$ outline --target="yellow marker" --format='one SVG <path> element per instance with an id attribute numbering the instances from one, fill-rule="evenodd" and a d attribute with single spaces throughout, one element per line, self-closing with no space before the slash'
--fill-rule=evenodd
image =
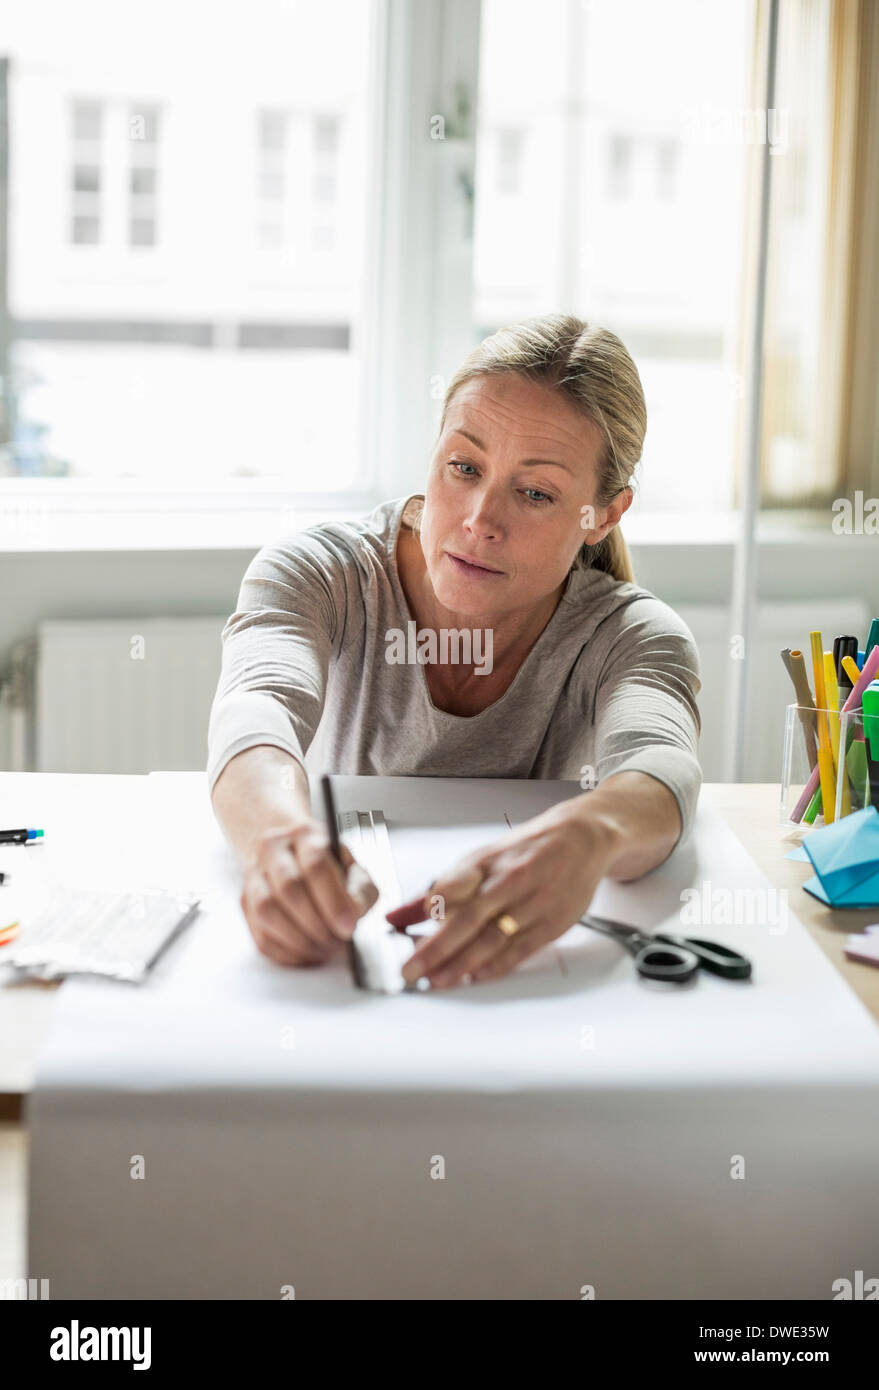
<path id="1" fill-rule="evenodd" d="M 842 657 L 842 665 L 854 687 L 861 673 L 854 659 L 849 656 Z"/>
<path id="2" fill-rule="evenodd" d="M 824 655 L 820 630 L 810 631 L 810 638 L 818 727 L 819 744 L 817 753 L 823 812 L 825 825 L 834 821 L 835 791 L 835 774 L 828 725 L 826 689 L 824 679 Z"/>
<path id="3" fill-rule="evenodd" d="M 832 652 L 824 651 L 824 664 L 825 686 L 828 703 L 828 716 L 831 746 L 837 782 L 840 774 L 840 745 L 839 694 L 835 666 Z M 841 800 L 841 815 L 845 816 L 852 812 L 847 774 L 843 770 Z"/>
<path id="4" fill-rule="evenodd" d="M 838 714 L 839 698 L 837 681 L 832 652 L 826 650 L 823 655 L 824 665 L 824 678 L 827 703 L 830 741 L 835 765 L 839 764 L 839 719 Z"/>

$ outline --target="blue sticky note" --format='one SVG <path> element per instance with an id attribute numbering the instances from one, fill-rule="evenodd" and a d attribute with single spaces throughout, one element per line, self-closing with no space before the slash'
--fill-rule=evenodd
<path id="1" fill-rule="evenodd" d="M 879 907 L 879 811 L 872 805 L 810 833 L 803 846 L 817 876 L 802 885 L 806 891 L 831 907 Z"/>

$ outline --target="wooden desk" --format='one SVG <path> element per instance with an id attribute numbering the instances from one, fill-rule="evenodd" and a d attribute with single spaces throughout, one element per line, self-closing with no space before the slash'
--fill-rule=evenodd
<path id="1" fill-rule="evenodd" d="M 702 795 L 722 816 L 776 889 L 787 889 L 789 906 L 879 1024 L 879 968 L 850 960 L 843 954 L 847 936 L 879 921 L 879 907 L 871 910 L 832 910 L 802 890 L 802 884 L 814 875 L 810 865 L 784 858 L 797 842 L 783 839 L 784 830 L 778 821 L 779 788 L 777 784 L 704 784 Z"/>

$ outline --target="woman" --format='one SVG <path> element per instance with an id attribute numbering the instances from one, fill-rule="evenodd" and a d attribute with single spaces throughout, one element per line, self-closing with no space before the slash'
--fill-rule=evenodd
<path id="1" fill-rule="evenodd" d="M 674 611 L 636 584 L 618 522 L 633 500 L 630 478 L 641 455 L 647 414 L 637 368 L 618 337 L 569 315 L 548 315 L 502 329 L 475 348 L 449 384 L 424 493 L 383 503 L 357 522 L 318 525 L 260 551 L 245 573 L 237 606 L 223 630 L 223 666 L 210 718 L 208 776 L 214 811 L 244 870 L 241 907 L 259 951 L 285 966 L 321 963 L 345 942 L 378 893 L 346 848 L 346 880 L 330 854 L 325 827 L 312 817 L 303 759 L 323 713 L 328 739 L 326 766 L 337 773 L 578 779 L 586 789 L 469 855 L 418 899 L 391 914 L 397 924 L 439 914 L 441 925 L 406 962 L 406 979 L 426 976 L 434 987 L 498 977 L 566 930 L 588 907 L 600 879 L 633 880 L 662 862 L 691 828 L 701 781 L 698 655 L 691 633 Z"/>

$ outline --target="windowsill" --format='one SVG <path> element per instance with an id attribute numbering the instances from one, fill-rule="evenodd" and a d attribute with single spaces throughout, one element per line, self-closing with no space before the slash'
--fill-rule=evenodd
<path id="1" fill-rule="evenodd" d="M 144 492 L 138 484 L 117 483 L 109 487 L 42 479 L 24 488 L 20 480 L 0 479 L 0 553 L 35 553 L 202 550 L 255 552 L 263 545 L 322 522 L 360 517 L 377 504 L 379 497 L 364 491 L 344 496 L 299 497 L 258 480 L 247 480 L 215 496 L 197 491 Z M 623 522 L 623 533 L 633 550 L 645 547 L 732 549 L 739 533 L 736 514 L 683 515 L 671 514 L 634 515 Z M 764 545 L 836 547 L 845 542 L 875 549 L 879 536 L 840 536 L 832 531 L 830 510 L 764 512 L 758 520 L 757 542 Z"/>
<path id="2" fill-rule="evenodd" d="M 217 494 L 183 489 L 147 492 L 140 485 L 117 482 L 107 487 L 77 481 L 38 480 L 37 485 L 22 486 L 19 480 L 1 479 L 0 484 L 0 553 L 226 550 L 256 551 L 263 545 L 311 525 L 363 515 L 374 507 L 379 499 L 366 491 L 346 494 L 344 498 L 330 495 L 302 497 L 260 480 L 246 480 Z"/>
<path id="3" fill-rule="evenodd" d="M 632 548 L 644 545 L 735 546 L 739 536 L 740 519 L 737 513 L 681 514 L 660 514 L 654 513 L 624 518 L 621 526 L 627 542 Z M 835 534 L 831 523 L 837 519 L 829 508 L 816 509 L 766 510 L 757 517 L 756 538 L 760 544 L 837 545 L 857 539 L 864 543 L 879 544 L 879 536 L 847 536 Z"/>

